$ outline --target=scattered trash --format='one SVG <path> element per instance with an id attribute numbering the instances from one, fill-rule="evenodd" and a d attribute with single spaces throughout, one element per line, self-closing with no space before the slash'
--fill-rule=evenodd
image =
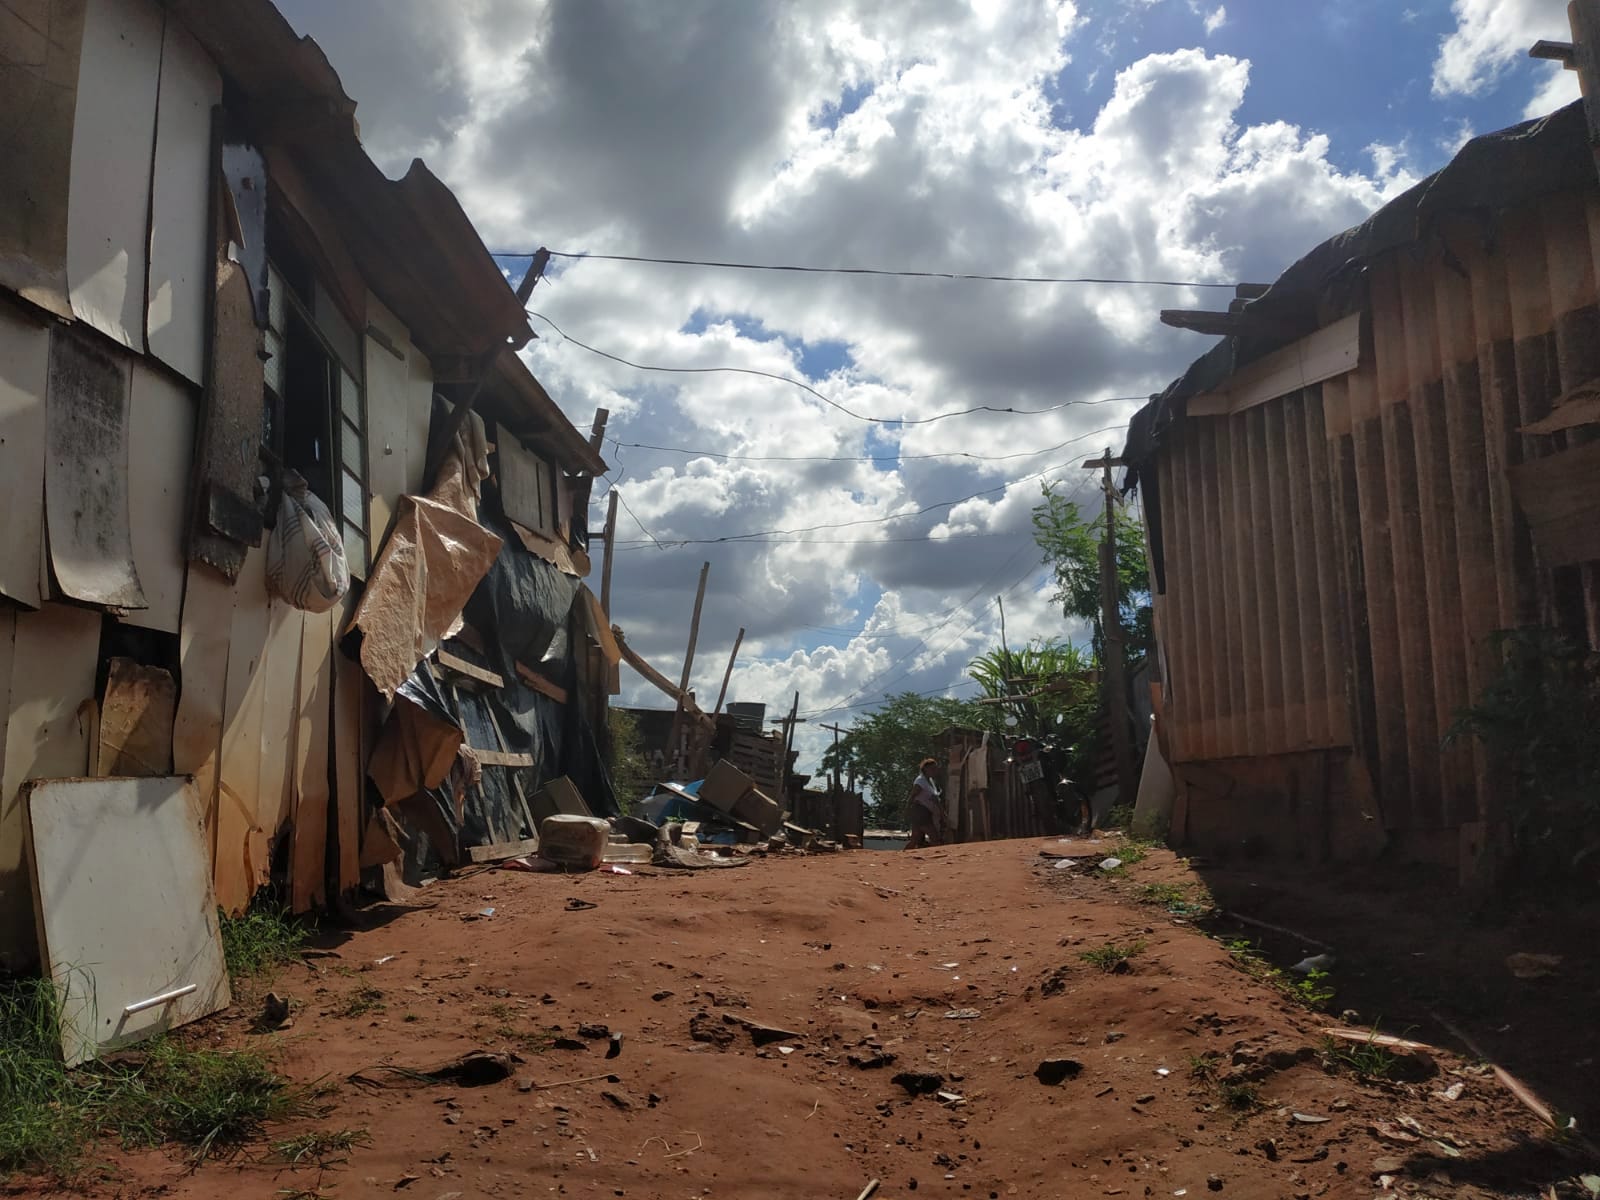
<path id="1" fill-rule="evenodd" d="M 982 1016 L 979 1010 L 971 1008 L 951 1009 L 943 1015 L 946 1020 L 966 1020 L 977 1019 Z"/>
<path id="2" fill-rule="evenodd" d="M 551 1043 L 552 1049 L 567 1051 L 587 1051 L 588 1047 L 587 1043 L 579 1039 L 561 1036 L 554 1039 Z"/>
<path id="3" fill-rule="evenodd" d="M 796 1047 L 790 1046 L 778 1046 L 777 1049 L 780 1054 L 786 1057 L 795 1052 Z"/>
<path id="4" fill-rule="evenodd" d="M 1103 871 L 1112 871 L 1124 865 L 1121 859 L 1114 857 L 1107 857 L 1098 864 L 1098 868 Z"/>
<path id="5" fill-rule="evenodd" d="M 1465 1086 L 1464 1082 L 1458 1082 L 1441 1091 L 1435 1091 L 1431 1094 L 1436 1098 L 1451 1102 L 1458 1100 L 1464 1092 Z"/>
<path id="6" fill-rule="evenodd" d="M 1320 1124 L 1329 1122 L 1331 1117 L 1310 1114 L 1299 1112 L 1295 1112 L 1291 1114 L 1293 1121 L 1304 1124 Z"/>
<path id="7" fill-rule="evenodd" d="M 951 1106 L 958 1106 L 966 1104 L 964 1098 L 961 1094 L 951 1091 L 941 1090 L 936 1093 L 936 1099 Z"/>
<path id="8" fill-rule="evenodd" d="M 1436 1139 L 1431 1142 L 1440 1152 L 1451 1158 L 1462 1158 L 1461 1151 L 1445 1142 Z"/>
<path id="9" fill-rule="evenodd" d="M 395 954 L 388 954 L 374 960 L 374 965 L 383 965 L 390 961 L 392 961 L 399 956 Z"/>
<path id="10" fill-rule="evenodd" d="M 874 1178 L 869 1181 L 858 1195 L 856 1200 L 869 1200 L 876 1192 L 880 1185 L 880 1179 Z"/>
<path id="11" fill-rule="evenodd" d="M 590 1040 L 604 1040 L 614 1036 L 607 1025 L 595 1023 L 583 1023 L 578 1026 L 577 1032 L 578 1036 Z"/>
<path id="12" fill-rule="evenodd" d="M 263 1000 L 262 1010 L 257 1020 L 256 1031 L 262 1032 L 280 1029 L 289 1021 L 290 1007 L 288 999 L 273 992 L 268 992 Z"/>
<path id="13" fill-rule="evenodd" d="M 749 1033 L 753 1043 L 758 1047 L 780 1041 L 796 1041 L 803 1040 L 804 1035 L 759 1022 L 749 1018 L 730 1013 L 725 1013 L 721 1016 L 724 1024 L 737 1026 L 743 1028 Z"/>
<path id="14" fill-rule="evenodd" d="M 932 1094 L 938 1092 L 943 1087 L 944 1077 L 938 1073 L 907 1071 L 896 1074 L 891 1081 L 901 1087 L 908 1093 L 912 1095 Z"/>
<path id="15" fill-rule="evenodd" d="M 1313 972 L 1328 972 L 1335 966 L 1336 960 L 1333 955 L 1324 953 L 1306 958 L 1290 967 L 1290 971 L 1297 974 L 1308 975 Z"/>
<path id="16" fill-rule="evenodd" d="M 1552 976 L 1558 973 L 1558 969 L 1563 960 L 1561 955 L 1537 953 L 1519 952 L 1508 955 L 1505 961 L 1507 967 L 1515 978 L 1527 980 Z"/>
<path id="17" fill-rule="evenodd" d="M 1379 1120 L 1372 1123 L 1370 1130 L 1375 1136 L 1382 1140 L 1399 1144 L 1412 1144 L 1420 1140 L 1416 1134 L 1400 1128 L 1388 1121 Z"/>
<path id="18" fill-rule="evenodd" d="M 938 965 L 940 969 L 955 969 L 959 967 L 959 962 L 945 962 Z"/>
<path id="19" fill-rule="evenodd" d="M 373 1087 L 405 1086 L 423 1084 L 453 1083 L 463 1087 L 479 1087 L 499 1082 L 511 1076 L 516 1059 L 510 1054 L 473 1051 L 431 1070 L 419 1070 L 382 1063 L 347 1076 L 351 1082 Z M 398 1077 L 399 1082 L 385 1083 L 370 1075 L 367 1071 L 384 1071 Z"/>
<path id="20" fill-rule="evenodd" d="M 630 876 L 636 873 L 625 867 L 615 864 L 607 863 L 598 868 L 597 873 Z"/>
<path id="21" fill-rule="evenodd" d="M 1223 1177 L 1217 1174 L 1212 1174 L 1207 1176 L 1207 1185 L 1208 1189 L 1215 1192 L 1223 1190 L 1224 1186 L 1224 1181 Z"/>
<path id="22" fill-rule="evenodd" d="M 895 1053 L 885 1051 L 880 1047 L 873 1045 L 866 1048 L 865 1053 L 851 1053 L 847 1055 L 847 1060 L 850 1065 L 858 1069 L 877 1069 L 890 1065 L 896 1061 Z"/>
<path id="23" fill-rule="evenodd" d="M 1170 1075 L 1171 1073 L 1170 1069 L 1163 1067 L 1155 1068 L 1155 1074 L 1164 1078 Z"/>
<path id="24" fill-rule="evenodd" d="M 1068 1058 L 1053 1057 L 1042 1060 L 1035 1069 L 1034 1076 L 1045 1086 L 1055 1086 L 1068 1079 L 1074 1078 L 1082 1071 L 1082 1063 Z"/>
<path id="25" fill-rule="evenodd" d="M 606 1055 L 606 1059 L 614 1059 L 620 1055 L 623 1041 L 623 1035 L 619 1032 L 612 1032 L 609 1037 L 609 1043 Z"/>
<path id="26" fill-rule="evenodd" d="M 565 905 L 565 911 L 579 911 L 596 908 L 598 904 L 576 897 L 569 897 Z"/>
<path id="27" fill-rule="evenodd" d="M 662 989 L 652 994 L 651 999 L 656 1002 L 660 1002 L 672 997 L 675 993 L 670 990 Z"/>
<path id="28" fill-rule="evenodd" d="M 492 918 L 497 910 L 493 907 L 488 907 L 472 913 L 463 914 L 461 918 L 464 921 L 475 921 L 481 919 Z"/>
<path id="29" fill-rule="evenodd" d="M 1072 869 L 1076 863 L 1071 859 L 1063 858 L 1056 861 L 1053 865 L 1054 870 Z"/>
<path id="30" fill-rule="evenodd" d="M 1592 1197 L 1600 1197 L 1600 1175 L 1590 1174 L 1579 1175 L 1579 1183 L 1589 1192 Z"/>

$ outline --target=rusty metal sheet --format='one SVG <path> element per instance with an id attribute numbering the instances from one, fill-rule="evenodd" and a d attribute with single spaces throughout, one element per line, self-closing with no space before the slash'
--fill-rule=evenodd
<path id="1" fill-rule="evenodd" d="M 177 695 L 176 682 L 169 671 L 122 657 L 110 659 L 108 678 L 100 710 L 97 775 L 104 776 L 163 776 L 172 774 L 172 738 Z"/>
<path id="2" fill-rule="evenodd" d="M 0 594 L 33 608 L 41 601 L 40 580 L 44 515 L 45 401 L 50 358 L 49 329 L 0 307 L 0 512 L 6 515 L 0 522 Z"/>
<path id="3" fill-rule="evenodd" d="M 128 505 L 130 361 L 116 355 L 66 326 L 53 331 L 46 408 L 45 499 L 50 564 L 63 595 L 80 601 L 124 610 L 148 606 L 134 564 Z"/>
<path id="4" fill-rule="evenodd" d="M 222 79 L 207 53 L 178 21 L 168 20 L 164 29 L 156 123 L 154 170 L 150 197 L 149 272 L 145 310 L 146 335 L 150 352 L 195 385 L 203 382 L 206 316 L 210 292 L 210 258 L 205 239 L 213 190 L 211 172 L 211 128 L 213 107 L 222 103 Z"/>
<path id="5" fill-rule="evenodd" d="M 23 807 L 19 788 L 28 779 L 84 776 L 87 772 L 89 752 L 88 708 L 92 709 L 102 616 L 95 611 L 48 603 L 37 611 L 14 613 L 14 639 L 8 646 L 0 625 L 0 670 L 10 648 L 9 701 L 5 711 L 3 775 L 0 779 L 0 964 L 13 970 L 29 966 L 37 957 L 32 890 L 23 853 Z"/>
<path id="6" fill-rule="evenodd" d="M 123 3 L 116 0 L 88 0 L 83 36 L 71 154 L 71 184 L 67 199 L 67 271 L 73 315 L 125 346 L 144 352 L 145 284 L 148 264 L 150 187 L 164 16 L 154 3 Z"/>
<path id="7" fill-rule="evenodd" d="M 72 316 L 67 286 L 68 202 L 80 56 L 87 0 L 39 0 L 30 7 L 31 20 L 0 20 L 0 162 L 7 164 L 0 176 L 0 285 L 14 290 L 29 301 L 63 317 Z"/>

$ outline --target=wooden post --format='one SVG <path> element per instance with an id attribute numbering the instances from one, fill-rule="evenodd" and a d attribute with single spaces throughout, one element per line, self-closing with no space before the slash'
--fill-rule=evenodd
<path id="1" fill-rule="evenodd" d="M 1084 463 L 1086 468 L 1102 470 L 1105 505 L 1106 531 L 1100 549 L 1102 632 L 1108 717 L 1118 778 L 1119 803 L 1130 806 L 1135 802 L 1137 784 L 1129 723 L 1124 637 L 1120 621 L 1120 601 L 1116 554 L 1115 511 L 1115 491 L 1111 473 L 1112 467 L 1122 465 L 1122 460 L 1113 457 L 1108 446 L 1103 458 Z"/>
<path id="2" fill-rule="evenodd" d="M 609 492 L 607 515 L 604 531 L 604 554 L 602 570 L 600 604 L 608 623 L 612 618 L 610 599 L 618 499 L 618 495 L 614 485 Z"/>
<path id="3" fill-rule="evenodd" d="M 598 453 L 603 445 L 604 438 L 609 416 L 609 410 L 604 408 L 598 408 L 593 421 L 590 442 L 591 448 Z"/>
<path id="4" fill-rule="evenodd" d="M 783 756 L 780 766 L 780 786 L 785 795 L 779 801 L 786 807 L 793 808 L 788 802 L 789 758 L 792 749 L 795 727 L 805 721 L 798 717 L 799 692 L 797 690 L 789 716 L 781 720 L 785 731 Z"/>
<path id="5" fill-rule="evenodd" d="M 670 750 L 675 768 L 679 766 L 678 740 L 684 709 L 683 699 L 688 693 L 688 685 L 694 658 L 704 597 L 710 565 L 705 561 L 700 572 L 691 622 L 687 651 L 678 689 L 679 699 L 675 708 L 669 741 Z"/>
<path id="6" fill-rule="evenodd" d="M 733 668 L 746 631 L 742 626 L 738 631 L 728 663 L 713 713 L 713 717 L 720 714 L 728 689 Z"/>

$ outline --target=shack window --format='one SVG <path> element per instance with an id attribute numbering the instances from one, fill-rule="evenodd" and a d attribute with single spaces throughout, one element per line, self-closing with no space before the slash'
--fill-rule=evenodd
<path id="1" fill-rule="evenodd" d="M 270 304 L 266 344 L 272 356 L 265 369 L 272 440 L 286 465 L 298 471 L 339 520 L 351 573 L 364 579 L 369 562 L 368 499 L 368 465 L 366 461 L 366 411 L 359 343 L 347 322 L 303 263 L 286 252 L 269 263 Z"/>

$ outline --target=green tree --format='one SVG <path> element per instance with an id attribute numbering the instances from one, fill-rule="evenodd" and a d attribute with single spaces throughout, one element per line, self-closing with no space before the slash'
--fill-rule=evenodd
<path id="1" fill-rule="evenodd" d="M 846 774 L 852 769 L 866 797 L 866 812 L 868 824 L 899 828 L 905 819 L 904 802 L 921 759 L 935 755 L 935 737 L 948 727 L 984 727 L 997 719 L 995 712 L 968 701 L 944 697 L 926 697 L 907 692 L 891 697 L 881 708 L 863 717 L 822 755 L 822 770 L 830 770 L 836 765 Z"/>
<path id="2" fill-rule="evenodd" d="M 993 721 L 1005 722 L 1007 716 L 1016 718 L 1016 724 L 1006 726 L 1008 732 L 1047 740 L 1066 751 L 1068 774 L 1073 778 L 1085 778 L 1092 765 L 1098 735 L 1099 693 L 1095 654 L 1069 642 L 1041 641 L 1015 651 L 996 649 L 972 661 L 968 674 L 981 686 L 987 699 L 1010 701 L 1002 704 L 982 706 Z"/>
<path id="3" fill-rule="evenodd" d="M 642 738 L 634 715 L 623 708 L 609 707 L 607 711 L 609 766 L 614 791 L 619 807 L 624 814 L 631 812 L 634 803 L 651 791 L 655 781 L 642 750 Z"/>
<path id="4" fill-rule="evenodd" d="M 1043 500 L 1032 513 L 1035 541 L 1043 552 L 1043 561 L 1053 568 L 1057 589 L 1053 599 L 1062 604 L 1064 615 L 1087 621 L 1091 627 L 1096 658 L 1103 646 L 1100 588 L 1099 547 L 1104 538 L 1105 518 L 1103 509 L 1091 518 L 1084 517 L 1076 503 L 1067 499 L 1056 483 L 1046 482 L 1042 487 Z M 1119 497 L 1115 503 L 1118 536 L 1116 553 L 1120 603 L 1119 615 L 1127 660 L 1132 667 L 1149 652 L 1153 644 L 1148 566 L 1139 525 L 1133 518 L 1126 501 Z"/>

